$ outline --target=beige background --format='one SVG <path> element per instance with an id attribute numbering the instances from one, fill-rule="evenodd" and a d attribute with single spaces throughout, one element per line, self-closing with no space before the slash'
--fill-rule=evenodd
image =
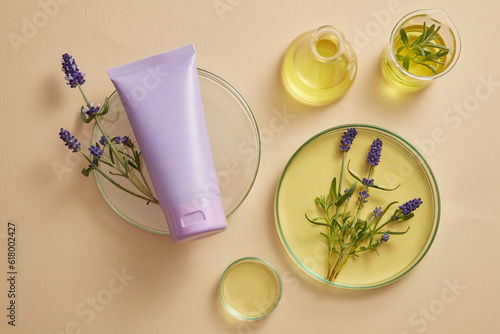
<path id="1" fill-rule="evenodd" d="M 499 249 L 496 236 L 500 232 L 498 199 L 499 177 L 498 104 L 500 100 L 500 82 L 498 1 L 424 0 L 289 1 L 199 0 L 139 1 L 19 0 L 0 3 L 0 141 L 2 145 L 0 167 L 0 333 L 291 333 L 499 333 Z M 192 244 L 176 245 L 167 237 L 147 233 L 123 221 L 104 201 L 93 181 L 80 175 L 84 163 L 65 149 L 58 137 L 59 127 L 68 128 L 81 139 L 91 131 L 79 122 L 80 95 L 66 86 L 59 66 L 62 53 L 73 53 L 81 70 L 87 73 L 86 93 L 95 101 L 101 100 L 114 88 L 106 75 L 109 68 L 191 43 L 196 45 L 199 66 L 221 76 L 239 90 L 251 107 L 263 136 L 262 160 L 255 184 L 244 204 L 229 218 L 229 229 L 221 234 Z M 356 122 L 371 124 L 395 131 L 420 148 L 438 178 L 442 199 L 442 216 L 438 235 L 428 255 L 410 274 L 390 286 L 370 291 L 352 292 L 329 288 L 307 278 L 287 257 L 275 231 L 272 207 L 277 180 L 288 158 L 307 138 L 329 127 Z M 379 57 L 395 22 L 412 10 L 439 6 L 447 10 L 461 32 L 463 51 L 454 70 L 423 92 L 399 99 L 387 97 L 380 87 Z M 279 79 L 280 61 L 287 46 L 297 35 L 325 24 L 337 25 L 358 50 L 359 74 L 349 93 L 335 104 L 321 108 L 308 108 L 295 102 L 283 92 Z M 283 300 L 271 316 L 256 323 L 239 322 L 226 314 L 217 297 L 219 276 L 230 262 L 243 256 L 259 256 L 271 262 L 283 277 Z M 7 326 L 7 221 L 17 223 L 17 327 Z M 282 131 L 272 131 L 273 110 L 290 114 Z M 112 290 L 111 301 L 94 311 L 87 305 L 107 292 Z M 112 278 L 122 272 L 127 278 L 120 284 Z"/>

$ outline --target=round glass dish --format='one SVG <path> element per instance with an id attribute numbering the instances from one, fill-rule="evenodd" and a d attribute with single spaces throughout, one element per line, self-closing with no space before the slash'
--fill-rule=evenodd
<path id="1" fill-rule="evenodd" d="M 428 164 L 415 148 L 405 140 L 392 132 L 373 126 L 355 124 L 331 128 L 316 135 L 307 141 L 295 152 L 286 165 L 279 180 L 275 200 L 275 219 L 279 236 L 286 251 L 293 261 L 309 276 L 328 285 L 348 289 L 367 289 L 379 287 L 392 283 L 403 276 L 418 264 L 428 251 L 435 237 L 438 228 L 440 213 L 440 199 L 437 183 Z M 351 160 L 349 167 L 363 177 L 369 168 L 366 159 L 372 141 L 378 137 L 382 140 L 383 146 L 381 159 L 373 174 L 376 184 L 391 187 L 400 186 L 397 190 L 387 192 L 371 190 L 372 194 L 361 213 L 366 215 L 378 206 L 384 207 L 390 202 L 398 200 L 401 204 L 411 199 L 420 197 L 423 203 L 410 221 L 389 225 L 391 230 L 404 230 L 410 226 L 408 233 L 401 235 L 395 235 L 385 244 L 376 249 L 380 255 L 375 252 L 363 252 L 357 258 L 351 257 L 334 282 L 325 279 L 328 268 L 328 248 L 326 240 L 319 232 L 325 232 L 325 227 L 311 224 L 305 218 L 306 213 L 311 219 L 321 215 L 314 198 L 328 194 L 333 177 L 339 177 L 342 155 L 339 146 L 343 132 L 351 127 L 356 127 L 358 134 L 347 156 L 347 160 Z M 343 183 L 348 187 L 355 181 L 348 173 L 344 173 Z"/>
<path id="2" fill-rule="evenodd" d="M 216 75 L 198 68 L 198 74 L 209 135 L 221 193 L 221 199 L 226 217 L 236 210 L 242 203 L 253 186 L 258 170 L 261 152 L 259 132 L 255 119 L 249 107 L 241 95 L 228 83 Z M 119 214 L 126 221 L 145 230 L 158 234 L 169 235 L 169 230 L 160 206 L 152 204 L 146 205 L 145 201 L 134 197 L 118 189 L 106 180 L 99 173 L 94 173 L 95 180 L 102 195 L 113 210 Z M 110 136 L 119 136 L 130 135 L 135 144 L 135 139 L 120 97 L 115 93 L 110 100 L 110 110 L 101 121 L 104 127 Z M 98 142 L 102 135 L 98 127 L 94 126 L 91 138 L 92 143 Z M 119 178 L 125 187 L 134 188 L 125 184 L 121 178 L 109 174 L 110 178 Z M 146 169 L 146 180 L 151 183 Z"/>
<path id="3" fill-rule="evenodd" d="M 253 257 L 245 257 L 234 262 L 227 267 L 222 276 L 219 286 L 219 293 L 221 301 L 228 312 L 235 317 L 244 320 L 258 320 L 270 314 L 276 307 L 280 301 L 282 290 L 282 284 L 279 275 L 272 265 L 262 259 Z"/>

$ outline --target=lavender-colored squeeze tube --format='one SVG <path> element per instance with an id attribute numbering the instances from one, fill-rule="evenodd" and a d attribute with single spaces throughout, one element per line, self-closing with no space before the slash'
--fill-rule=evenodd
<path id="1" fill-rule="evenodd" d="M 173 242 L 187 242 L 203 238 L 222 231 L 227 227 L 226 219 L 221 200 L 202 102 L 196 63 L 196 53 L 193 44 L 111 69 L 108 73 L 123 103 L 135 136 L 139 145 L 161 207 L 165 215 Z"/>

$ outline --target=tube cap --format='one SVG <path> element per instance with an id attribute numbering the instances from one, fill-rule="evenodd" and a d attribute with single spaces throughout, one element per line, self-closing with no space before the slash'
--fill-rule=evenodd
<path id="1" fill-rule="evenodd" d="M 184 243 L 204 238 L 221 232 L 227 228 L 227 223 L 220 196 L 200 198 L 192 201 L 182 203 L 164 212 L 167 220 L 172 240 L 177 243 Z"/>

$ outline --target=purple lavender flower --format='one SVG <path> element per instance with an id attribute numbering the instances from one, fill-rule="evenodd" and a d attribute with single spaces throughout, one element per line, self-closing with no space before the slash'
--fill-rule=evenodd
<path id="1" fill-rule="evenodd" d="M 102 136 L 101 137 L 99 141 L 99 145 L 100 144 L 103 146 L 107 145 L 107 141 L 105 136 L 104 135 Z"/>
<path id="2" fill-rule="evenodd" d="M 400 211 L 401 209 L 404 216 L 408 216 L 409 214 L 415 210 L 423 203 L 421 200 L 421 198 L 416 198 L 407 202 L 400 206 L 399 207 Z"/>
<path id="3" fill-rule="evenodd" d="M 87 165 L 90 167 L 88 168 L 93 168 L 93 167 L 98 165 L 98 159 L 95 157 L 94 156 L 92 163 L 92 164 Z"/>
<path id="4" fill-rule="evenodd" d="M 363 185 L 368 186 L 373 186 L 374 184 L 374 179 L 369 179 L 369 180 L 365 178 L 363 178 L 362 183 Z"/>
<path id="5" fill-rule="evenodd" d="M 378 138 L 373 141 L 371 148 L 368 154 L 367 161 L 371 166 L 376 166 L 379 164 L 381 155 L 382 145 L 382 141 Z"/>
<path id="6" fill-rule="evenodd" d="M 90 100 L 89 105 L 86 109 L 85 107 L 85 112 L 89 117 L 99 112 L 101 106 L 99 102 L 98 105 L 96 107 L 92 105 L 94 104 Z"/>
<path id="7" fill-rule="evenodd" d="M 117 144 L 122 144 L 126 146 L 130 144 L 131 142 L 129 136 L 125 136 L 123 137 L 117 136 L 114 142 Z"/>
<path id="8" fill-rule="evenodd" d="M 97 147 L 93 145 L 89 147 L 89 152 L 90 150 L 91 155 L 98 159 L 100 159 L 102 156 L 104 152 L 104 151 Z"/>
<path id="9" fill-rule="evenodd" d="M 382 236 L 381 240 L 384 242 L 387 242 L 389 240 L 389 236 L 390 237 L 388 233 L 384 233 Z"/>
<path id="10" fill-rule="evenodd" d="M 364 190 L 359 192 L 360 198 L 360 200 L 363 200 L 363 202 L 367 202 L 367 198 L 369 197 L 369 193 L 368 195 L 367 191 Z"/>
<path id="11" fill-rule="evenodd" d="M 378 217 L 381 216 L 382 212 L 383 214 L 383 211 L 381 207 L 378 207 L 373 210 L 373 214 Z"/>
<path id="12" fill-rule="evenodd" d="M 65 72 L 65 80 L 69 82 L 67 84 L 72 88 L 77 87 L 79 83 L 80 85 L 84 84 L 85 80 L 84 78 L 85 74 L 79 70 L 73 57 L 66 52 L 62 57 L 62 71 Z"/>
<path id="13" fill-rule="evenodd" d="M 68 130 L 64 130 L 62 127 L 59 134 L 61 140 L 62 139 L 65 143 L 65 147 L 66 146 L 74 152 L 78 152 L 80 150 L 81 146 L 81 145 L 78 141 Z"/>
<path id="14" fill-rule="evenodd" d="M 124 136 L 122 141 L 123 145 L 128 146 L 131 142 L 130 138 L 128 137 L 130 136 Z"/>
<path id="15" fill-rule="evenodd" d="M 352 143 L 356 136 L 358 132 L 355 128 L 348 128 L 343 134 L 342 138 L 340 142 L 340 147 L 341 151 L 346 152 L 350 150 Z"/>

